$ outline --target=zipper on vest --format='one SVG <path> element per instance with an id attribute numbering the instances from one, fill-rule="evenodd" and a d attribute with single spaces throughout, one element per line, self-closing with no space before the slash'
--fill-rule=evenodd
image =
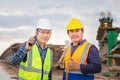
<path id="1" fill-rule="evenodd" d="M 41 80 L 43 80 L 43 71 L 44 61 L 42 61 L 42 71 Z"/>
<path id="2" fill-rule="evenodd" d="M 42 60 L 42 57 L 41 59 L 42 63 L 42 71 L 41 80 L 43 80 L 43 75 L 44 75 L 43 71 L 44 67 L 44 63 L 46 56 L 47 53 L 45 52 L 46 53 L 44 57 L 44 60 Z M 40 56 L 41 57 L 41 54 Z"/>

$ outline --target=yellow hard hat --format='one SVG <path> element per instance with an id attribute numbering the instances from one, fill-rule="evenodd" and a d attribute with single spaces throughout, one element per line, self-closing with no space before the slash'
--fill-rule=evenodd
<path id="1" fill-rule="evenodd" d="M 84 27 L 79 19 L 76 18 L 72 18 L 66 27 L 66 31 L 67 30 L 80 29 L 84 28 Z"/>

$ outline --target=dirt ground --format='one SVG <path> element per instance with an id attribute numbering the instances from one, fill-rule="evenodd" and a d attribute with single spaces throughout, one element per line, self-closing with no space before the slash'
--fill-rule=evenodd
<path id="1" fill-rule="evenodd" d="M 18 80 L 18 69 L 15 67 L 14 67 L 8 63 L 4 61 L 1 61 L 0 59 L 0 66 L 4 67 L 2 68 L 5 69 L 7 73 L 11 75 L 11 79 L 16 80 Z M 55 68 L 53 68 L 52 79 L 53 80 L 62 80 L 63 70 L 59 70 Z M 95 80 L 120 80 L 120 78 L 112 78 L 103 76 L 99 74 L 95 74 Z M 7 76 L 6 75 L 6 77 L 7 77 Z"/>
<path id="2" fill-rule="evenodd" d="M 17 68 L 14 67 L 3 61 L 0 61 L 0 66 L 2 66 L 2 67 L 11 77 L 10 78 L 14 80 L 18 80 L 18 74 L 17 76 L 18 71 Z M 0 77 L 1 77 L 1 76 L 0 75 Z M 6 77 L 7 77 L 7 76 L 6 75 Z"/>

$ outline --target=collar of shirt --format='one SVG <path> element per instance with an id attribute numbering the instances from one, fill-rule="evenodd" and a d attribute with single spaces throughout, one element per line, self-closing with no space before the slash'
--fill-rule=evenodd
<path id="1" fill-rule="evenodd" d="M 83 44 L 86 40 L 87 39 L 85 39 L 81 41 L 75 46 L 74 47 L 73 43 L 71 43 L 72 49 L 71 55 L 72 55 L 79 45 Z"/>
<path id="2" fill-rule="evenodd" d="M 37 44 L 41 57 L 43 63 L 46 55 L 46 52 L 48 47 L 45 45 L 45 47 L 43 48 L 40 47 L 40 44 L 37 40 L 36 43 Z"/>

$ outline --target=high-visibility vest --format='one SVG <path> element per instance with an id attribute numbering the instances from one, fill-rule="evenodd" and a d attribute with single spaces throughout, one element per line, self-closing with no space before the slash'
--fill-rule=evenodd
<path id="1" fill-rule="evenodd" d="M 43 65 L 39 50 L 36 44 L 35 45 L 34 44 L 32 48 L 29 52 L 28 50 L 27 57 L 27 58 L 26 62 L 22 62 L 20 63 L 19 74 L 19 80 L 49 80 L 49 77 L 48 76 L 52 66 L 52 55 L 53 57 L 52 51 L 48 48 L 46 52 L 46 55 L 44 60 L 44 64 Z"/>
<path id="2" fill-rule="evenodd" d="M 65 62 L 65 73 L 68 74 L 67 78 L 69 75 L 69 73 L 72 74 L 70 73 L 75 74 L 78 74 L 76 75 L 81 74 L 82 74 L 81 71 L 70 71 L 67 72 L 68 69 L 69 71 L 68 67 L 68 63 L 70 62 L 70 58 L 71 58 L 78 64 L 88 64 L 87 61 L 88 54 L 89 50 L 92 45 L 92 44 L 87 42 L 86 40 L 84 43 L 78 46 L 78 47 L 74 52 L 72 56 L 71 55 L 72 46 L 69 46 L 67 52 L 66 51 Z M 68 80 L 69 80 L 70 79 L 71 80 L 73 79 L 77 80 L 74 78 L 76 76 L 74 75 L 71 77 L 71 79 L 70 78 L 70 76 L 69 79 Z M 94 75 L 92 74 L 90 74 L 90 75 Z M 86 75 L 86 77 L 87 77 L 87 76 Z M 88 74 L 88 75 L 89 75 L 89 74 Z"/>

